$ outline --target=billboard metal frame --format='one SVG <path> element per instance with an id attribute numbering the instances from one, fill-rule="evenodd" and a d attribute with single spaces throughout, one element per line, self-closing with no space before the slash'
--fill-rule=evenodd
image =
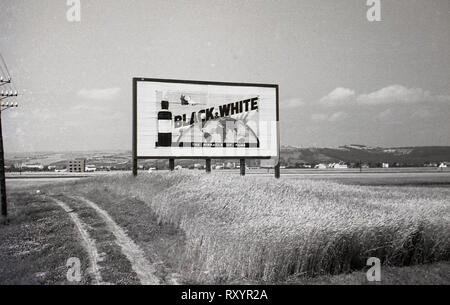
<path id="1" fill-rule="evenodd" d="M 133 174 L 137 174 L 137 160 L 154 159 L 170 159 L 168 160 L 182 159 L 186 160 L 193 159 L 204 159 L 208 160 L 213 159 L 238 159 L 242 160 L 249 159 L 269 159 L 272 157 L 250 156 L 230 156 L 226 157 L 218 156 L 191 156 L 193 157 L 185 156 L 137 156 L 137 82 L 150 82 L 171 83 L 190 84 L 205 85 L 228 86 L 255 87 L 274 88 L 276 91 L 276 100 L 277 144 L 278 158 L 280 154 L 280 142 L 279 119 L 279 85 L 275 84 L 249 83 L 229 82 L 206 81 L 171 79 L 150 78 L 134 77 L 132 80 L 132 106 L 133 110 L 132 127 L 132 147 L 133 169 Z"/>

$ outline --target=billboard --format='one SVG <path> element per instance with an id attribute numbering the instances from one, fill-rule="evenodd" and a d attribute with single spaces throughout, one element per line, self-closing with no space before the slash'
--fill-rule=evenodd
<path id="1" fill-rule="evenodd" d="M 262 159 L 278 157 L 279 151 L 279 130 L 278 89 L 278 85 L 233 83 L 133 78 L 133 151 L 135 159 L 178 158 L 258 158 Z"/>

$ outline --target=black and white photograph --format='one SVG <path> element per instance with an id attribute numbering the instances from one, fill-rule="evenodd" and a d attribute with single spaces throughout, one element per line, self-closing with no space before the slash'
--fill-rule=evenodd
<path id="1" fill-rule="evenodd" d="M 450 0 L 0 0 L 0 286 L 146 286 L 155 293 L 164 289 L 172 304 L 276 303 L 281 289 L 291 292 L 302 287 L 331 287 L 442 286 L 450 285 Z"/>

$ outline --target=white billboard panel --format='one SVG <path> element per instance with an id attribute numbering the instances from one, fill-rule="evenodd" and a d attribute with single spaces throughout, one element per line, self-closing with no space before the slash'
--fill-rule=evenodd
<path id="1" fill-rule="evenodd" d="M 134 102 L 133 130 L 134 134 L 133 147 L 135 158 L 267 158 L 279 156 L 278 110 L 278 85 L 206 82 L 133 78 Z"/>

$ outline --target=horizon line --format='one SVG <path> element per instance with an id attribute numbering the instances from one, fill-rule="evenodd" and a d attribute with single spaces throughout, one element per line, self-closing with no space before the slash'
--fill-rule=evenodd
<path id="1" fill-rule="evenodd" d="M 281 148 L 286 147 L 290 147 L 302 149 L 308 149 L 315 148 L 313 149 L 322 148 L 339 148 L 347 146 L 358 146 L 372 148 L 400 149 L 405 148 L 414 148 L 437 147 L 450 147 L 450 145 L 420 145 L 398 146 L 375 146 L 360 144 L 344 144 L 337 146 L 305 146 L 305 147 L 293 145 L 283 145 L 282 143 Z M 105 152 L 130 152 L 131 155 L 132 149 L 93 149 L 91 150 L 48 150 L 26 151 L 20 151 L 6 152 L 5 150 L 5 155 L 19 154 L 23 154 L 28 153 L 28 154 L 61 153 L 82 153 Z"/>

